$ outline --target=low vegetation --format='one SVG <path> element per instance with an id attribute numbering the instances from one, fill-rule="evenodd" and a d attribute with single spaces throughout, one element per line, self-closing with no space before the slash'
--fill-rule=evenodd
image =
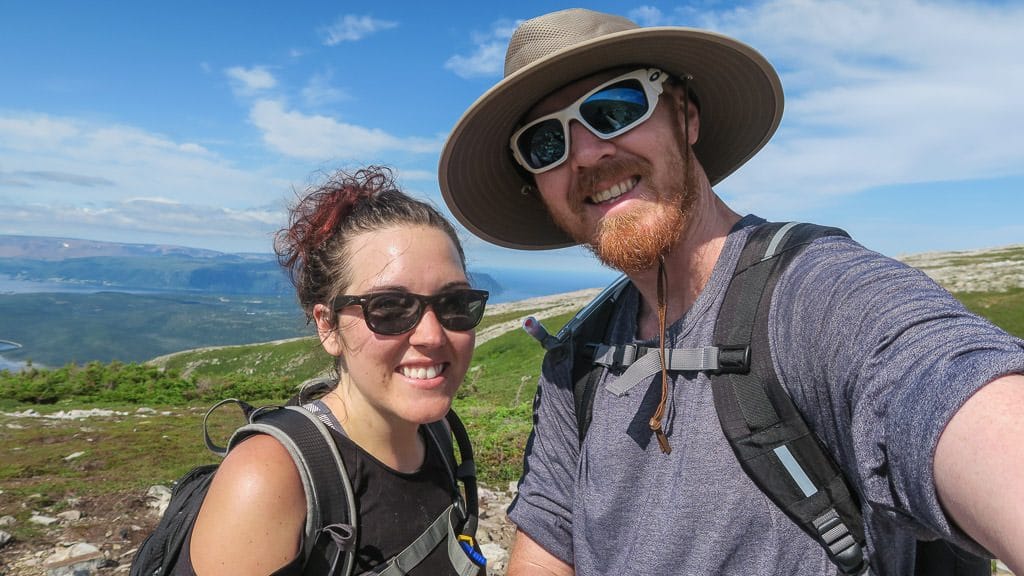
<path id="1" fill-rule="evenodd" d="M 293 395 L 299 382 L 322 373 L 331 363 L 314 338 L 305 337 L 281 342 L 190 351 L 150 363 L 92 362 L 49 370 L 29 369 L 19 373 L 0 372 L 0 516 L 11 514 L 24 520 L 33 508 L 43 508 L 81 496 L 142 494 L 149 485 L 170 483 L 193 466 L 215 460 L 202 443 L 202 418 L 207 408 L 225 397 L 243 398 L 255 404 L 280 404 Z M 531 424 L 531 407 L 544 351 L 522 330 L 514 330 L 480 345 L 455 403 L 474 441 L 480 479 L 486 485 L 503 489 L 520 475 L 522 455 Z M 1024 338 L 1024 289 L 1018 288 L 1003 292 L 980 292 L 957 294 L 966 305 L 1012 333 Z M 211 436 L 220 445 L 241 421 L 238 413 L 225 406 L 211 418 Z M 481 328 L 523 316 L 530 312 L 509 312 L 486 317 Z M 106 409 L 104 417 L 74 418 L 70 410 Z M 552 332 L 569 320 L 570 313 L 544 321 Z M 18 538 L 31 538 L 32 524 L 18 522 Z M 64 418 L 41 418 L 61 414 Z"/>
<path id="2" fill-rule="evenodd" d="M 286 342 L 201 350 L 163 358 L 159 364 L 91 363 L 50 370 L 29 369 L 18 373 L 0 372 L 0 442 L 5 448 L 0 462 L 0 516 L 25 509 L 13 503 L 29 500 L 54 501 L 98 490 L 116 492 L 145 490 L 150 484 L 168 483 L 196 465 L 215 460 L 202 443 L 201 427 L 204 411 L 221 399 L 235 396 L 256 404 L 281 404 L 294 394 L 299 383 L 322 372 L 331 363 L 314 338 L 302 338 Z M 473 439 L 481 482 L 501 488 L 518 477 L 530 420 L 530 410 L 544 350 L 522 331 L 516 330 L 481 345 L 455 403 Z M 226 406 L 211 419 L 211 435 L 222 445 L 232 429 L 241 422 L 238 412 Z M 38 418 L 32 414 L 57 415 L 75 409 L 108 409 L 105 418 Z M 557 330 L 572 314 L 547 320 L 549 327 Z M 507 314 L 485 320 L 486 325 L 510 319 Z M 84 453 L 80 458 L 68 460 L 69 454 Z"/>

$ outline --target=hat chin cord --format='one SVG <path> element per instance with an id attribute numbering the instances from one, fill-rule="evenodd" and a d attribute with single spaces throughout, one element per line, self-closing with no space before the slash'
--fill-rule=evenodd
<path id="1" fill-rule="evenodd" d="M 662 420 L 665 412 L 668 390 L 668 381 L 665 345 L 666 321 L 666 308 L 667 274 L 665 267 L 664 255 L 662 253 L 659 257 L 657 284 L 658 316 L 659 330 L 659 356 L 661 371 L 661 397 L 656 410 L 649 422 L 649 426 L 655 434 L 661 450 L 665 455 L 670 454 L 672 450 L 666 435 L 662 427 Z"/>

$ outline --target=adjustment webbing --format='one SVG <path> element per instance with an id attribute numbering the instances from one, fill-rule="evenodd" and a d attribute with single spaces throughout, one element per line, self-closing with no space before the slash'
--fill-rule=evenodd
<path id="1" fill-rule="evenodd" d="M 623 374 L 607 385 L 607 389 L 617 396 L 621 396 L 638 384 L 660 372 L 659 355 L 655 349 L 626 345 L 619 347 L 599 345 L 594 355 L 600 358 L 613 359 L 617 356 L 630 359 L 629 363 L 616 364 L 620 366 L 629 366 Z M 718 369 L 718 348 L 713 346 L 696 348 L 665 349 L 667 369 L 673 371 L 709 371 Z M 642 354 L 637 358 L 637 351 Z"/>
<path id="2" fill-rule="evenodd" d="M 386 569 L 372 571 L 364 574 L 378 574 L 382 576 L 401 576 L 422 562 L 439 543 L 447 538 L 451 532 L 450 525 L 455 508 L 454 504 L 446 508 L 419 537 L 401 552 L 388 561 Z M 465 554 L 461 555 L 465 558 Z"/>
<path id="3" fill-rule="evenodd" d="M 834 508 L 831 508 L 812 522 L 814 526 L 834 561 L 844 574 L 859 574 L 866 569 L 862 552 L 859 545 L 847 526 L 843 522 Z"/>

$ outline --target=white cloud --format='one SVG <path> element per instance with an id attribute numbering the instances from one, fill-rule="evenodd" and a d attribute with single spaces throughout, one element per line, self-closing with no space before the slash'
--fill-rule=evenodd
<path id="1" fill-rule="evenodd" d="M 79 135 L 78 127 L 71 123 L 40 114 L 31 114 L 22 116 L 0 116 L 0 147 L 12 150 L 20 151 L 59 146 Z"/>
<path id="2" fill-rule="evenodd" d="M 0 171 L 0 187 L 7 185 L 12 186 L 33 187 L 40 183 L 47 183 L 52 182 L 69 184 L 79 187 L 112 186 L 116 184 L 107 178 L 93 176 L 86 174 L 79 174 L 49 170 L 23 170 L 6 173 Z"/>
<path id="3" fill-rule="evenodd" d="M 397 171 L 399 179 L 403 181 L 419 181 L 436 182 L 438 177 L 436 171 L 409 169 L 398 169 Z"/>
<path id="4" fill-rule="evenodd" d="M 378 129 L 348 124 L 327 116 L 306 114 L 293 110 L 287 110 L 282 102 L 271 100 L 259 100 L 250 109 L 250 121 L 262 131 L 264 142 L 273 149 L 288 156 L 310 160 L 349 159 L 358 160 L 373 156 L 384 151 L 401 151 L 413 153 L 437 153 L 442 143 L 441 139 L 407 138 L 396 137 Z"/>
<path id="5" fill-rule="evenodd" d="M 473 52 L 468 55 L 453 55 L 445 62 L 444 67 L 463 78 L 499 76 L 503 75 L 505 54 L 508 41 L 516 28 L 522 21 L 510 22 L 502 20 L 494 24 L 489 32 L 485 34 L 474 34 L 473 41 L 475 47 Z"/>
<path id="6" fill-rule="evenodd" d="M 257 66 L 250 68 L 246 68 L 238 66 L 226 69 L 225 73 L 231 81 L 233 88 L 237 94 L 244 96 L 249 96 L 274 88 L 277 84 L 276 78 L 265 67 Z"/>
<path id="7" fill-rule="evenodd" d="M 330 72 L 313 75 L 301 91 L 303 102 L 308 106 L 317 107 L 338 102 L 350 98 L 350 96 L 346 91 L 331 85 L 332 74 Z"/>
<path id="8" fill-rule="evenodd" d="M 395 22 L 376 19 L 369 16 L 343 15 L 336 22 L 324 30 L 324 44 L 328 46 L 334 46 L 342 42 L 360 40 L 371 34 L 384 30 L 396 27 L 399 23 Z"/>
<path id="9" fill-rule="evenodd" d="M 269 250 L 269 244 L 262 239 L 283 219 L 283 207 L 273 211 L 265 207 L 277 204 L 290 191 L 290 182 L 253 170 L 239 169 L 198 143 L 178 141 L 128 125 L 105 125 L 74 118 L 0 111 L 0 208 L 6 233 L 67 235 L 73 232 L 82 237 L 122 241 L 146 238 L 163 241 L 176 234 L 175 241 L 189 245 L 212 243 L 231 235 L 240 245 L 247 236 L 251 249 Z"/>
<path id="10" fill-rule="evenodd" d="M 627 17 L 635 22 L 639 25 L 644 27 L 659 26 L 664 25 L 664 15 L 657 7 L 649 6 L 642 6 L 632 10 L 628 13 Z"/>
<path id="11" fill-rule="evenodd" d="M 762 153 L 718 188 L 756 211 L 762 208 L 785 211 L 824 196 L 854 193 L 874 187 L 920 182 L 949 181 L 1021 174 L 1024 168 L 1024 112 L 1017 96 L 1024 91 L 1024 66 L 1018 56 L 1024 52 L 1024 7 L 1017 5 L 991 5 L 911 1 L 807 2 L 800 0 L 779 0 L 703 17 L 704 23 L 713 29 L 741 39 L 765 54 L 780 72 L 787 95 L 786 112 L 779 133 Z"/>

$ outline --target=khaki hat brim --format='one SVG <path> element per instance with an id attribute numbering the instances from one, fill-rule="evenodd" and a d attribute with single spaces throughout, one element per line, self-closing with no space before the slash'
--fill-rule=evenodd
<path id="1" fill-rule="evenodd" d="M 729 37 L 703 30 L 678 27 L 636 28 L 602 36 L 542 58 L 509 75 L 480 97 L 462 116 L 447 139 L 440 158 L 439 183 L 443 197 L 456 219 L 478 237 L 502 247 L 532 250 L 553 249 L 577 244 L 552 221 L 539 197 L 521 192 L 524 183 L 507 144 L 510 136 L 528 110 L 543 97 L 576 80 L 610 68 L 630 65 L 658 67 L 674 75 L 691 75 L 690 85 L 700 100 L 701 131 L 694 150 L 713 186 L 733 172 L 766 144 L 779 125 L 783 111 L 783 89 L 774 68 L 757 51 Z"/>

